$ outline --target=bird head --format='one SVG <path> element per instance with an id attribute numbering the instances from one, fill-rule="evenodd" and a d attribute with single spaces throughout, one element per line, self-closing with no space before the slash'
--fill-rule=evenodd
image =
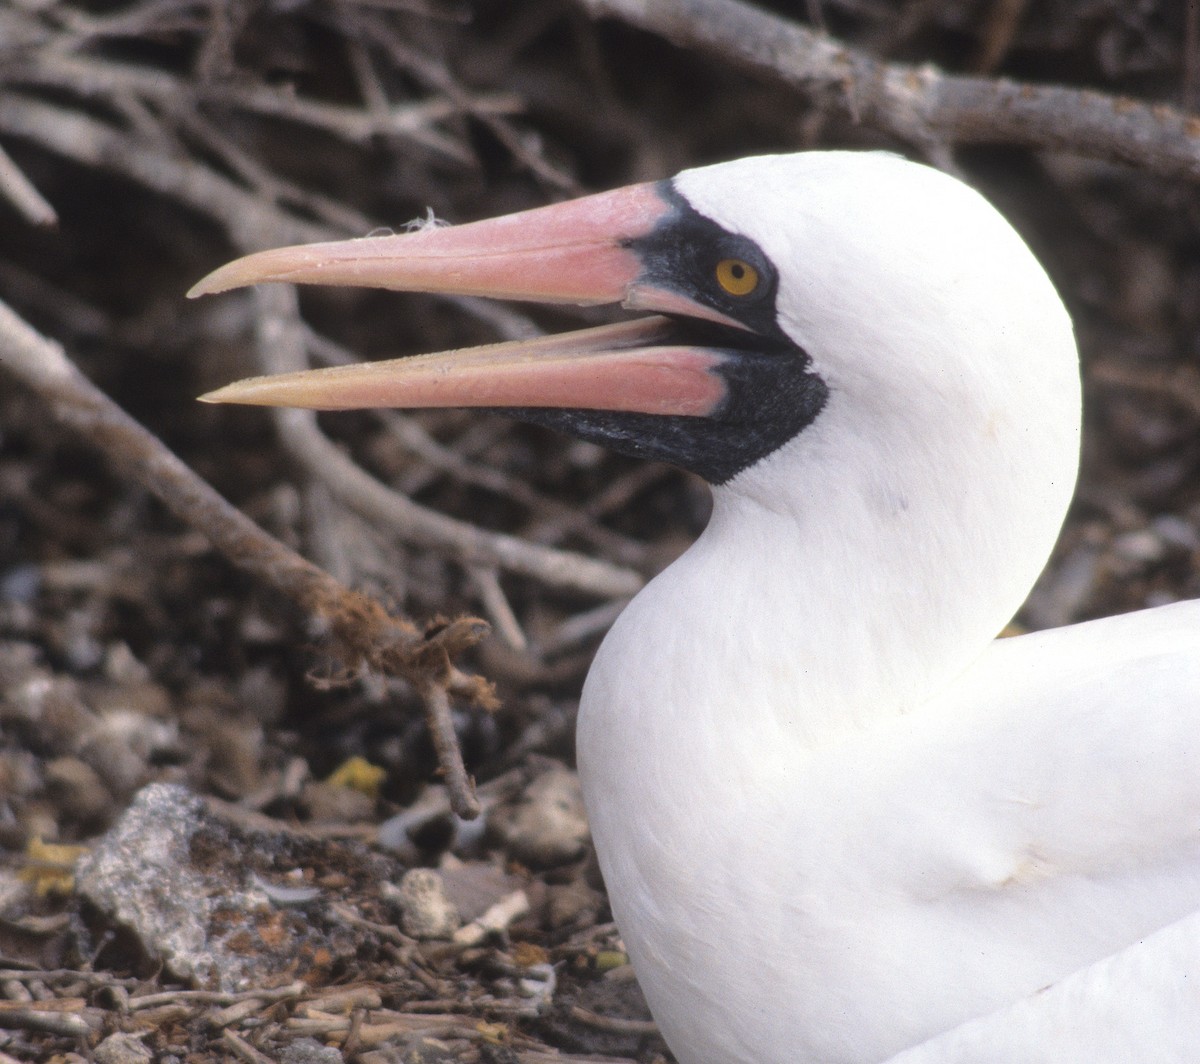
<path id="1" fill-rule="evenodd" d="M 211 401 L 333 409 L 369 407 L 489 407 L 639 456 L 670 461 L 722 486 L 782 450 L 816 420 L 845 420 L 850 432 L 912 433 L 914 425 L 937 423 L 950 407 L 995 427 L 1014 407 L 1036 401 L 1049 374 L 1052 391 L 1075 372 L 1069 320 L 1043 271 L 1016 233 L 976 192 L 935 170 L 881 153 L 813 152 L 752 158 L 683 172 L 675 177 L 485 221 L 402 234 L 276 249 L 247 256 L 215 271 L 192 288 L 192 296 L 263 282 L 328 284 L 575 304 L 617 303 L 652 316 L 557 336 L 236 382 L 204 397 Z M 1047 333 L 1054 357 L 1046 367 Z"/>

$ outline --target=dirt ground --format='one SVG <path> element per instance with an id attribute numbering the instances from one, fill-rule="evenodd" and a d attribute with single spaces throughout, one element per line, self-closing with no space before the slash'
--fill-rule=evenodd
<path id="1" fill-rule="evenodd" d="M 822 147 L 884 148 L 951 165 L 1000 204 L 1045 262 L 1077 322 L 1087 419 L 1080 488 L 1059 548 L 1017 621 L 1033 629 L 1200 595 L 1200 215 L 1194 177 L 1142 160 L 1136 135 L 1108 155 L 1063 133 L 1034 139 L 959 130 L 906 141 L 845 85 L 808 90 L 690 42 L 562 0 L 475 3 L 434 0 L 7 0 L 0 24 L 0 300 L 271 537 L 416 626 L 396 629 L 416 648 L 390 676 L 346 647 L 330 614 L 212 544 L 211 529 L 168 508 L 102 421 L 65 417 L 63 404 L 6 366 L 11 333 L 0 334 L 0 1061 L 446 1061 L 669 1060 L 632 979 L 588 845 L 572 774 L 574 710 L 592 650 L 630 591 L 681 552 L 706 522 L 708 490 L 696 479 L 477 412 L 357 413 L 296 420 L 195 402 L 201 392 L 279 363 L 263 321 L 276 314 L 314 363 L 438 350 L 601 319 L 604 315 L 355 291 L 304 291 L 299 309 L 249 292 L 187 302 L 186 289 L 219 263 L 261 246 L 402 227 L 412 219 L 472 220 L 756 152 Z M 1101 93 L 1186 113 L 1200 106 L 1200 29 L 1193 5 L 1145 0 L 814 0 L 772 7 L 876 60 Z M 105 905 L 100 840 L 148 795 L 190 818 L 178 862 L 199 879 L 166 885 L 161 867 L 123 873 L 206 899 L 255 891 L 256 923 L 230 902 L 223 939 L 247 968 L 199 968 Z M 427 722 L 439 697 L 484 810 L 475 823 L 455 817 Z M 413 868 L 438 868 L 440 880 L 405 876 Z M 494 701 L 462 674 L 492 681 Z"/>

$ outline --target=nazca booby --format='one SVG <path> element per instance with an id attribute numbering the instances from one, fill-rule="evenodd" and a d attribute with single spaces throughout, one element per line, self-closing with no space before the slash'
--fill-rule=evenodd
<path id="1" fill-rule="evenodd" d="M 777 1064 L 885 1061 L 1018 1060 L 1094 1061 L 1108 1021 L 1157 1061 L 1156 1048 L 1200 1039 L 1200 786 L 1200 601 L 995 642 L 1045 564 L 1075 487 L 1081 396 L 1071 321 L 1045 272 L 1012 227 L 976 191 L 938 171 L 882 153 L 815 152 L 748 159 L 687 171 L 676 177 L 471 225 L 258 253 L 214 271 L 192 295 L 266 281 L 338 284 L 579 303 L 618 303 L 656 316 L 557 337 L 241 382 L 207 399 L 332 409 L 371 406 L 485 406 L 700 473 L 713 487 L 713 516 L 697 543 L 633 599 L 602 644 L 586 682 L 578 720 L 578 762 L 595 843 L 615 916 L 654 1016 L 680 1064 Z"/>

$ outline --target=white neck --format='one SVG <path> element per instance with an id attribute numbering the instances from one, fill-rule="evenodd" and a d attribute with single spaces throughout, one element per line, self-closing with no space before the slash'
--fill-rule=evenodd
<path id="1" fill-rule="evenodd" d="M 742 735 L 758 752 L 775 729 L 794 751 L 919 705 L 967 667 L 1018 609 L 1051 549 L 1072 492 L 1077 451 L 1077 387 L 1072 370 L 1066 380 L 1028 389 L 1021 420 L 955 395 L 948 410 L 906 428 L 903 411 L 862 421 L 836 391 L 815 423 L 787 446 L 715 492 L 712 521 L 696 544 L 632 603 L 606 642 L 589 679 L 588 705 L 626 718 L 589 727 L 589 736 L 603 727 L 643 746 L 648 726 L 676 751 L 700 730 L 737 745 Z"/>
<path id="2" fill-rule="evenodd" d="M 632 601 L 601 647 L 587 681 L 578 724 L 579 765 L 593 833 L 615 912 L 652 1005 L 682 1060 L 740 1060 L 746 1056 L 689 1044 L 690 1015 L 722 1004 L 687 968 L 720 962 L 732 987 L 762 985 L 760 951 L 743 943 L 773 934 L 767 912 L 789 919 L 793 944 L 805 936 L 801 902 L 810 868 L 778 860 L 789 879 L 746 879 L 742 870 L 762 860 L 763 825 L 779 825 L 789 845 L 805 845 L 802 783 L 817 748 L 919 708 L 968 668 L 1018 608 L 1049 554 L 1073 490 L 1078 452 L 1079 386 L 1071 324 L 1049 281 L 1020 239 L 978 196 L 948 179 L 884 156 L 849 165 L 836 154 L 761 162 L 752 168 L 757 196 L 778 199 L 775 215 L 790 224 L 751 233 L 781 270 L 779 322 L 830 390 L 826 406 L 801 434 L 715 491 L 712 521 L 694 546 Z M 729 167 L 679 181 L 690 200 L 730 229 L 751 231 L 751 205 L 719 184 L 740 174 Z M 695 912 L 714 912 L 720 919 L 698 925 Z"/>

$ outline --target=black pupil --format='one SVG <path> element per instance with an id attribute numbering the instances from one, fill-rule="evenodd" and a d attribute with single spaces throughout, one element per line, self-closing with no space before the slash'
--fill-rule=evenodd
<path id="1" fill-rule="evenodd" d="M 736 263 L 731 264 L 730 271 L 735 280 L 742 280 L 745 275 L 745 268 L 743 263 Z"/>

